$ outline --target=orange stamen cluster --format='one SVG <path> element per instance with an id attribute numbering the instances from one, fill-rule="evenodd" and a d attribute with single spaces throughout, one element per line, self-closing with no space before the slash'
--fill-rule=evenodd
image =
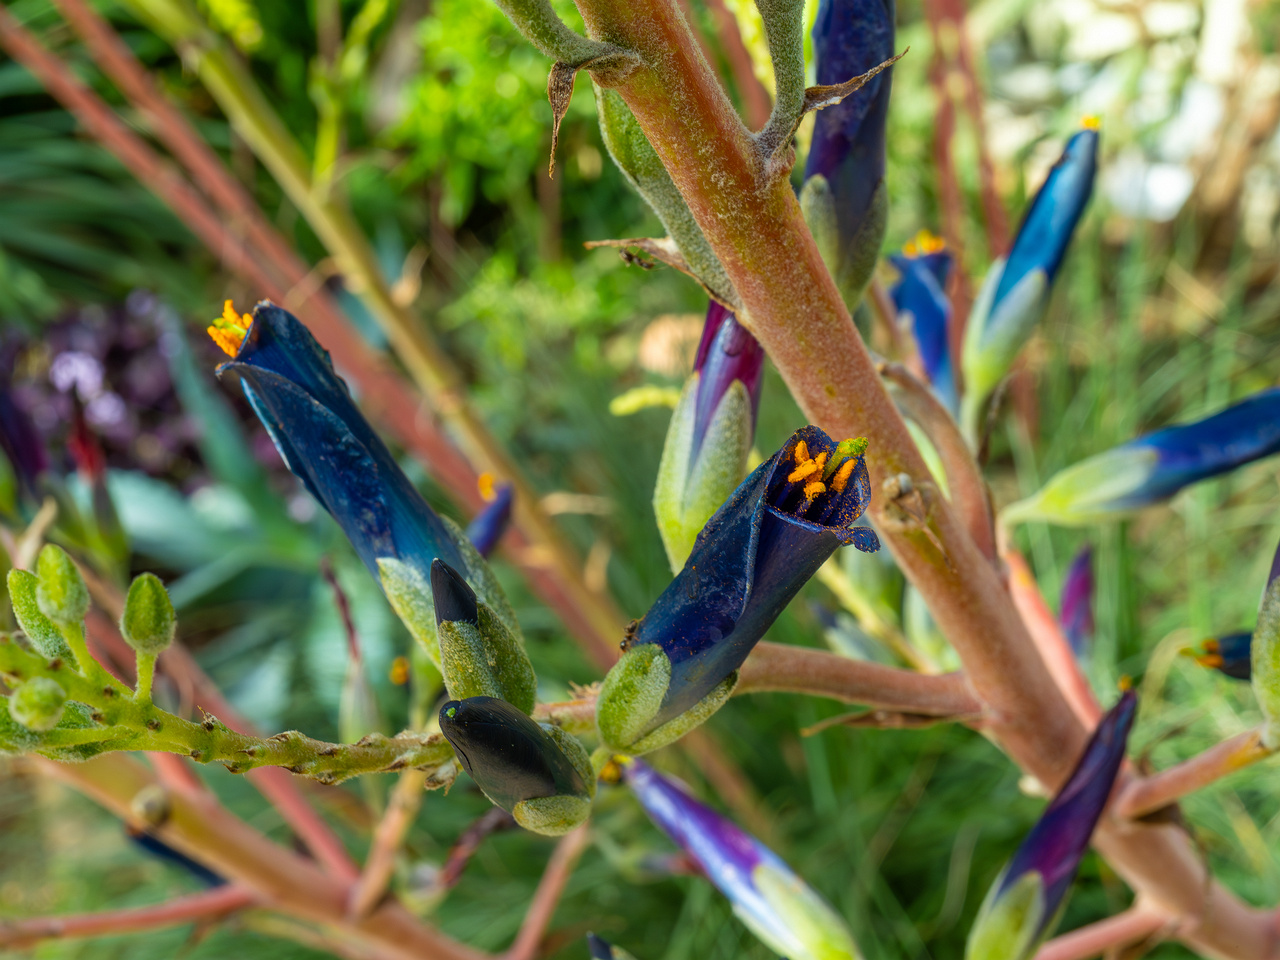
<path id="1" fill-rule="evenodd" d="M 946 248 L 945 240 L 926 229 L 921 229 L 914 239 L 905 244 L 902 249 L 905 256 L 909 258 L 916 258 L 920 256 L 940 252 Z"/>
<path id="2" fill-rule="evenodd" d="M 1210 638 L 1204 641 L 1203 645 L 1205 653 L 1197 654 L 1192 651 L 1187 651 L 1199 665 L 1209 668 L 1219 668 L 1223 665 L 1224 660 L 1220 653 L 1220 646 L 1218 640 Z"/>
<path id="3" fill-rule="evenodd" d="M 485 502 L 491 502 L 497 497 L 495 476 L 491 473 L 487 471 L 480 474 L 477 480 L 478 491 Z"/>
<path id="4" fill-rule="evenodd" d="M 794 451 L 796 467 L 787 477 L 788 482 L 793 483 L 806 481 L 803 489 L 804 495 L 808 501 L 812 501 L 828 489 L 822 478 L 829 453 L 821 452 L 811 458 L 805 441 L 798 441 Z"/>
<path id="5" fill-rule="evenodd" d="M 1082 128 L 1089 130 L 1096 130 L 1100 129 L 1101 123 L 1100 117 L 1093 115 L 1085 115 L 1080 121 Z"/>
<path id="6" fill-rule="evenodd" d="M 856 462 L 853 458 L 847 459 L 838 469 L 831 481 L 831 488 L 837 493 L 843 493 L 854 471 Z"/>
<path id="7" fill-rule="evenodd" d="M 253 320 L 250 314 L 238 314 L 231 299 L 224 301 L 223 315 L 207 328 L 208 335 L 223 351 L 233 358 L 237 356 Z"/>

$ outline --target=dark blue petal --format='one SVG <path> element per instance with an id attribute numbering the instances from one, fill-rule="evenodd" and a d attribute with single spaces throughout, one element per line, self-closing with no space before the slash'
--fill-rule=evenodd
<path id="1" fill-rule="evenodd" d="M 1029 871 L 1037 871 L 1043 879 L 1045 903 L 1042 925 L 1052 921 L 1075 876 L 1097 823 L 1105 807 L 1125 753 L 1126 744 L 1136 711 L 1136 694 L 1127 690 L 1114 707 L 1101 719 L 1073 773 L 1020 846 L 1005 872 L 997 896 L 1004 892 L 1021 876 Z"/>
<path id="2" fill-rule="evenodd" d="M 1209 666 L 1234 679 L 1245 681 L 1251 680 L 1251 670 L 1252 632 L 1242 632 L 1226 635 L 1205 642 L 1206 654 L 1196 658 L 1203 664 Z"/>
<path id="3" fill-rule="evenodd" d="M 1132 493 L 1116 502 L 1113 509 L 1131 509 L 1169 498 L 1187 485 L 1227 472 L 1245 464 L 1280 451 L 1280 388 L 1273 388 L 1259 393 L 1240 403 L 1198 422 L 1171 427 L 1138 438 L 1121 448 L 1145 448 L 1154 450 L 1158 457 L 1157 465 L 1146 482 Z"/>
<path id="4" fill-rule="evenodd" d="M 839 104 L 818 111 L 804 177 L 820 174 L 828 180 L 835 200 L 838 231 L 843 242 L 852 241 L 870 206 L 872 197 L 885 176 L 885 129 L 891 85 L 891 67 Z M 894 55 L 894 0 L 821 0 L 812 33 L 816 79 L 819 85 L 838 84 L 866 72 Z"/>
<path id="5" fill-rule="evenodd" d="M 440 557 L 459 569 L 465 565 L 445 526 L 409 481 L 389 451 L 353 403 L 345 385 L 332 368 L 327 355 L 297 318 L 264 301 L 255 308 L 253 323 L 235 359 L 219 367 L 219 375 L 236 372 L 247 397 L 290 468 L 339 524 L 365 564 L 378 579 L 377 558 L 393 557 L 412 566 L 426 579 L 432 559 Z"/>
<path id="6" fill-rule="evenodd" d="M 466 529 L 466 533 L 480 555 L 487 558 L 505 533 L 510 521 L 515 487 L 509 483 L 501 483 L 496 486 L 493 499 L 476 515 Z"/>
<path id="7" fill-rule="evenodd" d="M 634 643 L 659 643 L 672 663 L 672 678 L 654 727 L 686 711 L 738 668 L 791 599 L 840 544 L 852 544 L 867 551 L 879 547 L 873 531 L 855 525 L 870 499 L 869 479 L 861 456 L 844 492 L 821 494 L 810 506 L 800 485 L 787 482 L 798 442 L 805 442 L 811 455 L 835 453 L 837 444 L 818 428 L 810 426 L 798 431 L 774 457 L 759 466 L 706 524 L 682 570 L 637 625 Z"/>
<path id="8" fill-rule="evenodd" d="M 1072 235 L 1091 195 L 1096 171 L 1098 133 L 1096 129 L 1083 129 L 1070 139 L 1062 155 L 1050 172 L 1027 212 L 1009 254 L 992 302 L 991 315 L 996 315 L 1001 300 L 1033 269 L 1044 270 L 1051 284 L 1061 263 Z"/>
<path id="9" fill-rule="evenodd" d="M 950 346 L 951 304 L 945 293 L 945 275 L 949 272 L 950 256 L 944 252 L 916 256 L 894 254 L 889 258 L 900 274 L 900 280 L 889 290 L 899 314 L 911 314 L 912 328 L 926 376 L 944 404 L 954 413 L 958 406 Z"/>
<path id="10" fill-rule="evenodd" d="M 170 846 L 149 832 L 127 827 L 126 834 L 134 844 L 152 856 L 185 870 L 193 877 L 209 887 L 218 887 L 226 884 L 226 880 L 203 865 Z"/>
<path id="11" fill-rule="evenodd" d="M 439 716 L 441 731 L 453 747 L 463 767 L 490 800 L 510 812 L 520 801 L 561 795 L 588 796 L 587 786 L 570 760 L 536 722 L 508 702 L 492 697 L 478 696 L 444 703 Z"/>

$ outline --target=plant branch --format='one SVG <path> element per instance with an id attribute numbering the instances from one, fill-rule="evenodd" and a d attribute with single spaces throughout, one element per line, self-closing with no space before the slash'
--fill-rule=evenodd
<path id="1" fill-rule="evenodd" d="M 1047 606 L 1031 571 L 1023 556 L 1006 541 L 1001 546 L 1001 556 L 1007 568 L 1010 595 L 1032 639 L 1071 707 L 1083 724 L 1094 726 L 1103 713 L 1056 618 Z"/>
<path id="2" fill-rule="evenodd" d="M 1082 960 L 1101 955 L 1111 956 L 1113 951 L 1149 938 L 1171 923 L 1169 917 L 1140 905 L 1135 906 L 1113 916 L 1051 939 L 1041 946 L 1035 956 L 1035 960 Z"/>
<path id="3" fill-rule="evenodd" d="M 584 823 L 567 834 L 559 841 L 549 861 L 513 944 L 504 955 L 504 960 L 536 960 L 539 946 L 574 867 L 587 845 L 589 838 L 589 825 Z"/>
<path id="4" fill-rule="evenodd" d="M 1239 770 L 1275 755 L 1261 743 L 1262 727 L 1237 735 L 1213 746 L 1198 755 L 1155 774 L 1130 780 L 1114 802 L 1113 810 L 1115 817 L 1135 819 L 1155 812 L 1202 788 Z"/>
<path id="5" fill-rule="evenodd" d="M 360 921 L 344 920 L 350 885 L 322 871 L 315 863 L 274 843 L 223 808 L 213 796 L 204 791 L 188 792 L 169 789 L 169 818 L 152 829 L 161 840 L 253 893 L 267 907 L 305 922 L 340 943 L 358 947 L 363 955 L 394 960 L 485 960 L 486 956 L 421 923 L 398 903 L 386 902 Z M 38 759 L 39 768 L 50 777 L 73 786 L 121 818 L 130 820 L 133 797 L 156 782 L 147 769 L 134 759 L 121 755 L 103 755 L 75 765 Z"/>
<path id="6" fill-rule="evenodd" d="M 743 103 L 746 123 L 753 130 L 761 130 L 767 122 L 771 109 L 769 94 L 755 74 L 750 54 L 743 42 L 741 32 L 734 14 L 728 10 L 723 0 L 706 0 L 706 6 L 714 19 L 721 48 L 729 65 L 737 91 Z"/>
<path id="7" fill-rule="evenodd" d="M 740 671 L 739 682 L 733 693 L 787 692 L 810 694 L 868 706 L 943 717 L 970 716 L 983 714 L 983 705 L 973 694 L 962 674 L 927 675 L 852 659 L 816 649 L 764 642 L 758 644 Z"/>
<path id="8" fill-rule="evenodd" d="M 386 894 L 395 866 L 396 858 L 405 837 L 420 809 L 425 792 L 427 774 L 417 770 L 408 770 L 401 773 L 392 791 L 385 810 L 375 830 L 360 876 L 352 888 L 348 908 L 349 915 L 357 919 L 366 916 Z"/>
<path id="9" fill-rule="evenodd" d="M 996 557 L 994 529 L 986 483 L 976 462 L 955 421 L 933 393 L 901 364 L 881 361 L 878 368 L 882 376 L 898 388 L 895 397 L 904 413 L 918 424 L 930 438 L 944 466 L 952 501 L 958 514 L 976 545 L 989 560 L 994 561 Z"/>
<path id="10" fill-rule="evenodd" d="M 256 899 L 255 895 L 242 887 L 228 885 L 188 896 L 181 897 L 153 906 L 70 916 L 41 917 L 0 923 L 0 947 L 16 950 L 28 949 L 43 940 L 85 938 L 134 933 L 165 928 L 195 921 L 215 920 L 252 905 Z"/>

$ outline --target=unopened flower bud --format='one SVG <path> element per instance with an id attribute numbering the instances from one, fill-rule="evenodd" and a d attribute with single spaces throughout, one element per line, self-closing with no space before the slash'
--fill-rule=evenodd
<path id="1" fill-rule="evenodd" d="M 174 638 L 176 627 L 176 617 L 170 598 L 162 582 L 153 573 L 142 573 L 134 579 L 129 589 L 120 623 L 121 635 L 138 654 L 156 656 L 167 648 Z"/>
<path id="2" fill-rule="evenodd" d="M 36 568 L 37 586 L 36 597 L 39 610 L 55 624 L 62 627 L 80 625 L 88 612 L 90 600 L 86 585 L 75 564 L 63 549 L 48 543 L 39 553 Z"/>
<path id="3" fill-rule="evenodd" d="M 43 732 L 53 729 L 61 720 L 67 698 L 63 689 L 53 680 L 43 677 L 34 677 L 20 685 L 11 695 L 8 702 L 9 714 L 17 722 L 32 731 Z"/>
<path id="4" fill-rule="evenodd" d="M 7 578 L 9 597 L 18 625 L 34 647 L 49 660 L 57 658 L 74 663 L 75 659 L 65 639 L 51 620 L 41 611 L 37 598 L 39 582 L 35 575 L 27 571 L 14 569 L 9 571 Z"/>
<path id="5" fill-rule="evenodd" d="M 562 835 L 587 819 L 595 792 L 595 776 L 586 749 L 570 734 L 553 725 L 537 723 L 508 702 L 486 695 L 446 702 L 439 715 L 440 729 L 453 747 L 464 768 L 492 803 L 508 811 L 523 828 L 547 835 Z"/>

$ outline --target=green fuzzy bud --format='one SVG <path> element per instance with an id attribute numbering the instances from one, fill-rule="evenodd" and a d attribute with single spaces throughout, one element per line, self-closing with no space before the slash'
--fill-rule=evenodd
<path id="1" fill-rule="evenodd" d="M 968 937 L 965 960 L 1025 960 L 1033 954 L 1048 926 L 1040 924 L 1044 914 L 1043 881 L 1039 873 L 1032 871 L 1023 875 L 1000 895 L 996 896 L 1004 876 L 997 878 L 981 908 Z"/>
<path id="2" fill-rule="evenodd" d="M 708 520 L 733 492 L 743 478 L 754 432 L 750 398 L 742 381 L 735 380 L 723 396 L 713 415 L 696 456 L 692 448 L 700 374 L 694 374 L 687 382 L 672 417 L 660 462 L 653 502 L 659 530 L 673 572 L 679 572 L 691 552 L 697 536 Z"/>
<path id="3" fill-rule="evenodd" d="M 53 680 L 43 677 L 36 677 L 21 684 L 9 697 L 9 715 L 23 727 L 36 732 L 44 732 L 54 729 L 62 718 L 67 698 L 63 689 Z"/>
<path id="4" fill-rule="evenodd" d="M 822 174 L 816 174 L 806 179 L 799 195 L 799 200 L 802 214 L 809 228 L 828 271 L 834 278 L 839 272 L 839 237 L 834 196 L 828 181 Z"/>
<path id="5" fill-rule="evenodd" d="M 630 648 L 610 670 L 602 684 L 597 700 L 596 723 L 602 743 L 613 751 L 636 755 L 647 753 L 676 741 L 704 722 L 727 701 L 738 679 L 736 671 L 723 681 L 692 708 L 653 729 L 648 729 L 661 708 L 670 681 L 671 665 L 666 653 L 655 644 L 640 644 Z"/>
<path id="6" fill-rule="evenodd" d="M 176 629 L 176 616 L 169 596 L 161 580 L 151 573 L 143 573 L 135 578 L 129 588 L 120 622 L 121 635 L 138 654 L 156 656 L 167 648 L 173 640 Z"/>
<path id="7" fill-rule="evenodd" d="M 734 302 L 734 291 L 723 266 L 715 255 L 679 191 L 672 181 L 663 164 L 621 96 L 614 91 L 596 85 L 597 110 L 603 141 L 614 162 L 631 184 L 655 212 L 692 271 L 708 289 L 725 302 Z"/>
<path id="8" fill-rule="evenodd" d="M 88 611 L 90 602 L 88 590 L 75 564 L 63 549 L 48 543 L 40 552 L 36 566 L 36 575 L 38 582 L 36 597 L 40 611 L 55 624 L 63 627 L 81 625 Z"/>
<path id="9" fill-rule="evenodd" d="M 397 559 L 386 557 L 377 560 L 382 587 L 394 611 L 408 629 L 413 638 L 421 645 L 438 669 L 441 661 L 434 606 L 430 585 L 424 577 L 415 569 Z"/>
<path id="10" fill-rule="evenodd" d="M 1005 507 L 1001 512 L 1001 521 L 1009 525 L 1038 520 L 1065 526 L 1087 525 L 1113 518 L 1122 511 L 1116 505 L 1147 481 L 1158 464 L 1159 454 L 1155 448 L 1124 445 L 1090 457 L 1057 472 L 1036 494 Z"/>
<path id="11" fill-rule="evenodd" d="M 64 637 L 53 622 L 41 612 L 37 598 L 39 584 L 36 576 L 26 571 L 14 569 L 9 571 L 7 582 L 10 600 L 15 616 L 22 631 L 36 649 L 49 660 L 60 659 L 75 665 L 76 660 Z"/>
<path id="12" fill-rule="evenodd" d="M 845 301 L 851 310 L 858 306 L 870 281 L 879 258 L 887 228 L 889 205 L 887 188 L 883 181 L 876 188 L 866 213 L 856 232 L 842 252 L 838 271 L 834 272 L 834 277 Z"/>
<path id="13" fill-rule="evenodd" d="M 792 956 L 802 955 L 825 960 L 854 960 L 860 956 L 846 924 L 832 908 L 807 885 L 797 884 L 795 876 L 781 871 L 767 863 L 761 863 L 752 870 L 751 883 L 776 914 L 785 932 L 783 937 L 775 927 L 764 924 L 756 912 L 735 903 L 734 912 L 752 932 L 775 951 Z M 803 946 L 803 952 L 795 948 Z"/>
<path id="14" fill-rule="evenodd" d="M 578 739 L 554 724 L 540 723 L 540 727 L 566 756 L 583 779 L 588 791 L 588 797 L 565 794 L 519 801 L 512 809 L 512 816 L 520 826 L 530 831 L 549 836 L 563 835 L 586 820 L 589 815 L 596 790 L 597 779 L 589 754 Z"/>
<path id="15" fill-rule="evenodd" d="M 1280 577 L 1272 580 L 1265 591 L 1251 645 L 1251 682 L 1255 697 L 1266 721 L 1262 737 L 1264 745 L 1272 750 L 1280 749 Z"/>
<path id="16" fill-rule="evenodd" d="M 442 671 L 450 699 L 463 699 L 474 696 L 490 696 L 505 700 L 527 714 L 531 714 L 536 700 L 536 676 L 523 646 L 486 604 L 481 600 L 478 604 L 478 624 L 461 621 L 444 621 L 437 625 Z"/>

